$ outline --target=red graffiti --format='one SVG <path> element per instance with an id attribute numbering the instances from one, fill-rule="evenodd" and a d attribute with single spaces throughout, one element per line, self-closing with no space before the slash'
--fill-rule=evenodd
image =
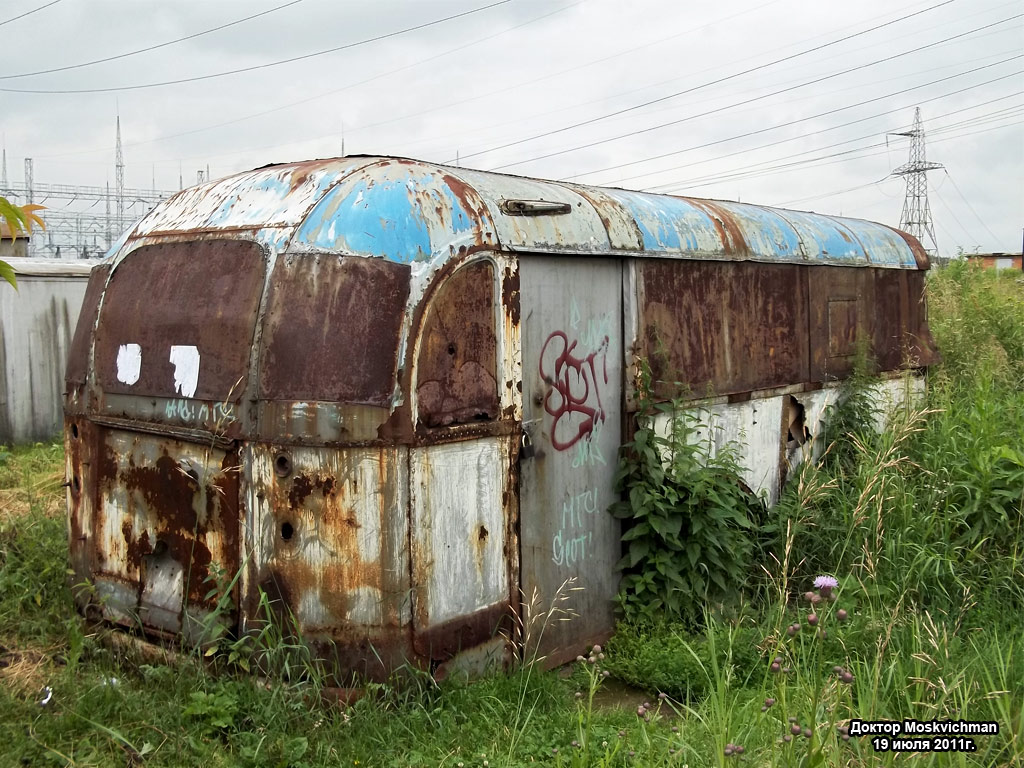
<path id="1" fill-rule="evenodd" d="M 539 366 L 541 377 L 550 386 L 544 398 L 544 410 L 552 416 L 551 443 L 556 450 L 563 451 L 570 448 L 583 438 L 591 436 L 596 423 L 605 421 L 606 416 L 601 401 L 600 390 L 602 382 L 606 385 L 608 381 L 606 354 L 610 338 L 606 335 L 596 349 L 582 358 L 574 355 L 579 341 L 570 342 L 565 332 L 555 331 L 549 335 L 542 349 Z"/>

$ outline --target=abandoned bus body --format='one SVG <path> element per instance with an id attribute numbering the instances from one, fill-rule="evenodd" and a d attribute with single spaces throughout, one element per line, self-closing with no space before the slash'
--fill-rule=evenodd
<path id="1" fill-rule="evenodd" d="M 895 395 L 934 359 L 922 298 L 927 258 L 916 239 L 880 224 L 793 211 L 520 178 L 393 158 L 348 157 L 267 167 L 187 189 L 158 206 L 123 236 L 104 263 L 93 270 L 67 366 L 65 409 L 70 549 L 81 611 L 158 636 L 201 644 L 213 627 L 244 634 L 276 614 L 343 672 L 378 679 L 403 662 L 444 671 L 506 654 L 509 619 L 533 599 L 546 608 L 560 591 L 575 619 L 546 626 L 538 651 L 557 663 L 611 633 L 620 544 L 619 524 L 606 511 L 614 495 L 614 466 L 637 404 L 637 360 L 649 360 L 659 397 L 678 396 L 677 381 L 695 397 L 713 441 L 739 440 L 747 485 L 773 501 L 829 398 L 851 369 L 858 340 L 868 341 L 880 371 L 892 372 L 878 395 Z"/>

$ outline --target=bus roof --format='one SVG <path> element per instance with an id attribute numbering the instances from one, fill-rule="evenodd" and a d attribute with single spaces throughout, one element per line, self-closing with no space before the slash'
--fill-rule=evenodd
<path id="1" fill-rule="evenodd" d="M 268 166 L 191 187 L 161 203 L 122 236 L 109 255 L 124 254 L 144 244 L 221 236 L 257 240 L 273 251 L 333 253 L 383 258 L 403 263 L 432 265 L 477 249 L 592 256 L 623 255 L 671 258 L 928 269 L 928 258 L 916 238 L 885 225 L 862 220 L 738 203 L 588 186 L 458 168 L 395 157 L 351 156 Z"/>

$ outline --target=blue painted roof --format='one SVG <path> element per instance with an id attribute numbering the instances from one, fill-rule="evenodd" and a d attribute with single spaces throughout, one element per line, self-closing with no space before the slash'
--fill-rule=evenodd
<path id="1" fill-rule="evenodd" d="M 750 205 L 585 186 L 448 167 L 400 158 L 351 157 L 266 167 L 187 189 L 156 207 L 129 232 L 123 249 L 194 233 L 234 232 L 261 241 L 273 250 L 330 252 L 383 258 L 406 263 L 433 263 L 469 249 L 496 248 L 518 251 L 595 255 L 629 254 L 662 257 L 925 269 L 928 260 L 916 239 L 887 226 L 868 221 Z M 567 204 L 569 213 L 512 216 L 502 205 L 507 200 L 535 200 Z"/>

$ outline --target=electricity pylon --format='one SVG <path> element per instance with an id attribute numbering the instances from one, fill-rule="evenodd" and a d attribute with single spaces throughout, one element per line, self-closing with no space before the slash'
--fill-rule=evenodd
<path id="1" fill-rule="evenodd" d="M 914 127 L 909 131 L 893 134 L 911 138 L 909 161 L 890 172 L 895 176 L 903 176 L 906 181 L 906 193 L 899 228 L 917 237 L 930 255 L 937 255 L 938 249 L 928 198 L 926 171 L 944 168 L 942 164 L 926 161 L 925 137 L 922 125 L 920 107 L 915 109 Z M 930 250 L 926 242 L 926 237 L 931 243 Z"/>

